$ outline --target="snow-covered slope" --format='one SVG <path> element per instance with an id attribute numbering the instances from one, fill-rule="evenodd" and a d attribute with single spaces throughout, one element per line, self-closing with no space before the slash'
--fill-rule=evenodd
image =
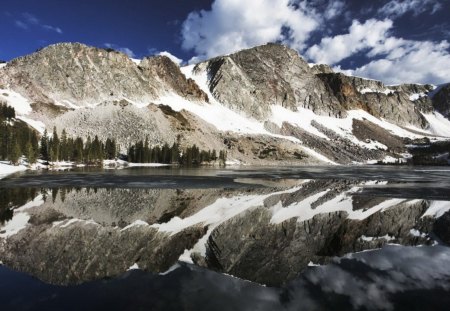
<path id="1" fill-rule="evenodd" d="M 209 136 L 200 144 L 207 148 L 223 148 L 245 150 L 244 146 L 230 146 L 229 141 L 249 139 L 256 136 L 269 138 L 274 144 L 267 150 L 245 155 L 247 159 L 265 157 L 260 152 L 276 152 L 275 158 L 283 158 L 284 143 L 294 144 L 300 153 L 326 163 L 363 163 L 401 156 L 401 141 L 405 139 L 413 140 L 428 137 L 432 140 L 450 138 L 450 121 L 432 109 L 431 99 L 427 95 L 433 87 L 418 85 L 386 86 L 378 81 L 346 76 L 331 70 L 316 70 L 310 66 L 294 51 L 278 45 L 261 46 L 195 65 L 180 67 L 165 56 L 151 57 L 136 61 L 123 54 L 85 46 L 81 44 L 56 44 L 29 56 L 13 60 L 0 70 L 0 100 L 16 108 L 17 118 L 23 120 L 42 133 L 44 129 L 68 127 L 69 135 L 81 135 L 118 136 L 125 147 L 134 139 L 141 139 L 150 136 L 152 145 L 179 136 L 190 142 L 203 138 L 199 133 L 208 132 Z M 342 161 L 336 154 L 339 148 L 351 150 L 368 150 Z M 52 64 L 52 70 L 40 67 L 43 60 Z M 328 151 L 323 150 L 323 145 L 332 145 Z M 75 62 L 66 62 L 69 57 L 75 57 Z M 292 66 L 284 65 L 287 60 L 292 61 Z M 53 71 L 67 74 L 54 76 Z M 143 117 L 133 123 L 137 115 Z M 143 127 L 141 135 L 136 127 Z M 248 150 L 257 150 L 247 144 Z M 389 144 L 389 140 L 395 140 L 395 144 Z M 314 139 L 321 144 L 313 144 Z M 151 104 L 160 107 L 154 109 Z M 170 106 L 172 112 L 165 109 Z M 106 132 L 100 129 L 108 127 Z"/>
<path id="2" fill-rule="evenodd" d="M 0 180 L 8 175 L 18 172 L 23 171 L 27 169 L 24 165 L 12 165 L 8 162 L 2 161 L 0 163 Z"/>

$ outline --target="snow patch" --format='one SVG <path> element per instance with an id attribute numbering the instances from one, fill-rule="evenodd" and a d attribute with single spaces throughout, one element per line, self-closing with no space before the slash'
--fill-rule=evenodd
<path id="1" fill-rule="evenodd" d="M 443 115 L 437 112 L 433 112 L 435 113 L 426 114 L 422 113 L 422 114 L 425 118 L 429 124 L 429 126 L 428 130 L 432 133 L 439 136 L 450 137 L 450 120 L 446 119 Z"/>
<path id="2" fill-rule="evenodd" d="M 206 207 L 194 215 L 182 219 L 178 217 L 172 218 L 169 222 L 161 224 L 155 224 L 151 226 L 162 232 L 167 232 L 173 235 L 195 225 L 200 224 L 204 226 L 215 225 L 223 222 L 247 210 L 252 207 L 256 207 L 261 206 L 264 199 L 268 197 L 268 195 L 240 195 L 230 198 L 219 198 L 212 204 Z"/>
<path id="3" fill-rule="evenodd" d="M 142 60 L 140 59 L 130 58 L 132 62 L 133 61 L 136 65 L 140 65 L 140 64 Z"/>
<path id="4" fill-rule="evenodd" d="M 427 97 L 427 94 L 426 94 L 422 92 L 420 93 L 415 93 L 410 95 L 409 98 L 410 101 L 415 101 L 421 98 L 422 97 Z"/>
<path id="5" fill-rule="evenodd" d="M 410 235 L 414 236 L 415 237 L 419 237 L 424 238 L 428 235 L 425 233 L 423 233 L 416 229 L 411 229 L 410 231 Z"/>
<path id="6" fill-rule="evenodd" d="M 385 236 L 373 237 L 362 235 L 359 239 L 363 241 L 368 242 L 380 240 L 384 240 L 389 241 L 387 242 L 394 241 L 396 238 L 393 236 L 391 236 L 387 234 Z"/>
<path id="7" fill-rule="evenodd" d="M 30 216 L 26 213 L 20 213 L 18 214 L 13 216 L 13 219 L 12 219 L 6 223 L 6 225 L 0 228 L 0 237 L 2 238 L 6 238 L 12 236 L 16 234 L 20 231 L 25 228 L 28 223 Z"/>
<path id="8" fill-rule="evenodd" d="M 133 264 L 133 265 L 129 267 L 127 271 L 136 270 L 140 269 L 139 268 L 138 264 L 136 263 Z"/>
<path id="9" fill-rule="evenodd" d="M 230 131 L 245 134 L 260 134 L 271 135 L 268 131 L 264 129 L 263 124 L 255 120 L 252 120 L 243 116 L 220 104 L 210 97 L 210 103 L 194 103 L 183 98 L 176 94 L 168 94 L 161 97 L 154 103 L 170 106 L 173 110 L 178 111 L 185 110 L 196 115 L 215 126 L 219 131 Z"/>
<path id="10" fill-rule="evenodd" d="M 431 217 L 438 218 L 442 216 L 447 212 L 450 210 L 450 201 L 431 201 L 429 207 L 426 212 L 421 216 L 424 217 L 429 216 Z"/>
<path id="11" fill-rule="evenodd" d="M 32 112 L 32 109 L 29 100 L 24 97 L 20 94 L 12 90 L 0 90 L 0 101 L 4 101 L 5 102 L 10 106 L 14 108 L 17 115 L 26 115 Z"/>
<path id="12" fill-rule="evenodd" d="M 273 213 L 272 217 L 270 221 L 271 224 L 278 224 L 283 222 L 288 219 L 296 217 L 298 221 L 302 221 L 313 218 L 317 214 L 316 210 L 311 207 L 312 202 L 313 203 L 330 191 L 329 189 L 306 198 L 302 201 L 291 205 L 287 207 L 281 207 L 281 203 L 272 209 Z"/>
<path id="13" fill-rule="evenodd" d="M 26 169 L 28 168 L 23 165 L 17 165 L 17 166 L 9 164 L 9 163 L 10 162 L 2 161 L 0 163 L 0 179 L 1 179 L 11 174 L 18 172 L 28 170 Z"/>
<path id="14" fill-rule="evenodd" d="M 394 91 L 390 89 L 373 89 L 369 88 L 365 87 L 367 88 L 358 89 L 358 92 L 362 94 L 371 93 L 379 93 L 387 95 L 395 93 L 394 92 Z"/>
<path id="15" fill-rule="evenodd" d="M 53 223 L 52 227 L 66 228 L 74 224 L 78 223 L 82 223 L 86 225 L 94 225 L 98 226 L 100 225 L 93 220 L 94 219 L 87 220 L 75 218 L 72 219 L 54 222 Z"/>
<path id="16" fill-rule="evenodd" d="M 274 208 L 272 209 L 273 215 L 271 221 L 271 223 L 277 224 L 291 218 L 296 217 L 299 222 L 310 220 L 315 216 L 321 214 L 337 212 L 347 212 L 347 219 L 362 220 L 379 211 L 383 211 L 406 201 L 405 199 L 393 199 L 387 200 L 367 210 L 353 210 L 352 194 L 359 191 L 360 187 L 354 187 L 346 192 L 341 194 L 330 200 L 314 208 L 310 205 L 327 193 L 328 190 L 314 195 L 303 200 L 281 209 Z"/>
<path id="17" fill-rule="evenodd" d="M 167 275 L 179 268 L 182 266 L 178 263 L 177 263 L 175 264 L 168 269 L 167 271 L 159 273 L 159 275 L 163 275 L 161 276 Z"/>
<path id="18" fill-rule="evenodd" d="M 331 160 L 319 153 L 305 146 L 302 146 L 302 149 L 311 156 L 324 162 L 333 165 L 337 165 L 339 164 Z"/>
<path id="19" fill-rule="evenodd" d="M 271 108 L 272 114 L 270 119 L 273 123 L 277 124 L 278 127 L 282 127 L 282 122 L 287 122 L 297 126 L 310 133 L 319 137 L 329 140 L 329 138 L 321 132 L 311 125 L 311 121 L 318 117 L 310 110 L 302 108 L 298 108 L 299 112 L 294 112 L 281 106 L 277 105 L 272 105 Z"/>
<path id="20" fill-rule="evenodd" d="M 191 264 L 195 264 L 194 263 L 191 256 L 191 251 L 187 249 L 186 248 L 182 255 L 181 254 L 178 260 L 180 260 L 179 261 Z"/>
<path id="21" fill-rule="evenodd" d="M 172 218 L 169 222 L 161 224 L 155 224 L 150 226 L 156 228 L 161 232 L 165 232 L 173 235 L 189 227 L 200 224 L 208 227 L 206 234 L 200 239 L 197 242 L 192 249 L 186 251 L 180 256 L 179 260 L 185 262 L 192 263 L 191 254 L 195 252 L 205 256 L 206 250 L 206 243 L 213 230 L 221 224 L 234 217 L 248 210 L 262 206 L 263 206 L 265 199 L 271 196 L 286 193 L 291 193 L 299 190 L 300 186 L 287 190 L 264 195 L 240 195 L 229 198 L 220 198 L 210 205 L 193 215 L 183 219 L 176 217 Z"/>
<path id="22" fill-rule="evenodd" d="M 66 107 L 68 107 L 74 109 L 80 109 L 82 108 L 74 104 L 71 101 L 67 100 L 63 100 L 62 102 L 64 103 L 60 105 L 62 105 Z"/>
<path id="23" fill-rule="evenodd" d="M 43 134 L 45 129 L 45 125 L 43 122 L 34 120 L 31 119 L 23 116 L 18 116 L 17 119 L 19 119 L 30 125 L 30 126 L 34 128 L 41 134 Z"/>
<path id="24" fill-rule="evenodd" d="M 40 206 L 44 203 L 42 195 L 39 195 L 31 201 L 21 207 L 14 210 L 13 218 L 4 225 L 5 226 L 0 227 L 0 238 L 7 238 L 12 236 L 16 234 L 26 227 L 30 218 L 30 216 L 26 211 L 31 208 Z"/>
<path id="25" fill-rule="evenodd" d="M 135 227 L 145 226 L 149 226 L 150 225 L 146 222 L 142 220 L 137 220 L 135 221 L 131 224 L 127 226 L 122 229 L 121 230 L 121 231 L 125 231 Z"/>

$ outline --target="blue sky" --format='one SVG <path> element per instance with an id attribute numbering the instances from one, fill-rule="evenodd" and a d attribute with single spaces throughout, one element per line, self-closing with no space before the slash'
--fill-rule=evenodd
<path id="1" fill-rule="evenodd" d="M 187 63 L 201 60 L 269 42 L 281 42 L 296 50 L 310 62 L 328 63 L 336 69 L 351 74 L 377 79 L 393 84 L 402 82 L 439 83 L 450 82 L 450 0 L 375 0 L 371 1 L 315 0 L 169 0 L 162 1 L 124 0 L 0 0 L 0 59 L 7 60 L 30 53 L 41 47 L 58 42 L 79 42 L 100 47 L 112 47 L 138 58 L 167 51 Z"/>

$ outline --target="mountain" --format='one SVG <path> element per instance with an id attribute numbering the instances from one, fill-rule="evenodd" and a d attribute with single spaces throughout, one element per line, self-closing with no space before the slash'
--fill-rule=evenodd
<path id="1" fill-rule="evenodd" d="M 65 128 L 68 134 L 84 137 L 98 135 L 100 139 L 116 138 L 123 153 L 130 144 L 147 137 L 151 145 L 178 142 L 185 146 L 195 144 L 204 149 L 228 149 L 228 159 L 236 163 L 257 164 L 287 164 L 364 163 L 405 157 L 409 145 L 427 141 L 440 141 L 450 137 L 449 105 L 450 99 L 449 85 L 438 87 L 430 85 L 408 84 L 388 86 L 379 81 L 350 76 L 333 71 L 329 66 L 309 64 L 295 51 L 279 44 L 269 44 L 214 58 L 198 64 L 180 68 L 167 57 L 157 56 L 136 60 L 114 50 L 91 47 L 78 43 L 61 43 L 46 47 L 30 55 L 17 58 L 0 67 L 0 99 L 15 108 L 18 117 L 40 131 Z"/>
<path id="2" fill-rule="evenodd" d="M 335 256 L 381 248 L 389 243 L 417 246 L 433 245 L 438 240 L 449 242 L 449 216 L 436 216 L 445 206 L 442 202 L 417 199 L 398 199 L 357 195 L 363 187 L 375 182 L 351 180 L 290 180 L 291 185 L 276 182 L 277 189 L 269 187 L 246 189 L 119 189 L 112 191 L 105 189 L 92 190 L 58 189 L 48 190 L 47 197 L 41 193 L 27 193 L 24 188 L 21 196 L 14 195 L 15 200 L 25 201 L 26 205 L 15 206 L 14 202 L 4 201 L 13 207 L 17 226 L 8 226 L 0 232 L 0 258 L 7 266 L 53 284 L 68 285 L 117 276 L 137 262 L 140 269 L 164 273 L 180 260 L 190 262 L 244 279 L 273 286 L 277 286 L 295 278 L 311 264 L 327 264 Z M 29 222 L 18 230 L 24 218 Z M 33 200 L 27 202 L 27 195 L 32 195 Z M 6 189 L 5 195 L 13 192 Z"/>

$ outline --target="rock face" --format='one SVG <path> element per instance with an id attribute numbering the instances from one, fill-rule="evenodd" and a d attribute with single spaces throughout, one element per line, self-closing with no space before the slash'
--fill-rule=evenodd
<path id="1" fill-rule="evenodd" d="M 311 263 L 318 264 L 326 264 L 332 257 L 374 248 L 379 248 L 388 243 L 398 243 L 404 245 L 430 244 L 425 236 L 413 236 L 410 230 L 427 230 L 427 221 L 420 222 L 420 217 L 428 208 L 427 201 L 408 201 L 392 206 L 387 211 L 374 213 L 363 220 L 349 219 L 345 212 L 338 212 L 319 214 L 308 220 L 288 219 L 280 223 L 273 223 L 273 215 L 269 208 L 279 201 L 285 209 L 315 195 L 327 187 L 335 188 L 339 187 L 339 182 L 333 183 L 318 183 L 307 191 L 301 190 L 297 193 L 282 196 L 273 200 L 268 199 L 266 205 L 236 217 L 214 230 L 208 240 L 205 263 L 199 263 L 219 271 L 269 285 L 276 286 L 294 278 Z M 361 202 L 354 201 L 353 210 L 368 210 L 387 200 L 383 199 L 377 201 L 372 199 Z M 321 205 L 331 200 L 344 191 L 345 187 L 323 198 L 319 198 L 315 208 L 320 209 Z"/>
<path id="2" fill-rule="evenodd" d="M 242 112 L 257 119 L 264 119 L 270 114 L 270 105 L 279 105 L 295 111 L 297 106 L 308 108 L 319 114 L 336 114 L 340 111 L 339 104 L 336 98 L 328 96 L 325 87 L 304 60 L 295 51 L 283 46 L 274 43 L 242 51 L 231 55 L 215 58 L 207 62 L 197 65 L 197 70 L 206 69 L 210 78 L 210 89 L 215 98 L 234 110 Z"/>
<path id="3" fill-rule="evenodd" d="M 432 109 L 431 101 L 424 97 L 417 102 L 410 100 L 410 95 L 417 93 L 428 93 L 432 86 L 408 85 L 389 87 L 378 81 L 354 77 L 350 77 L 340 73 L 334 73 L 330 67 L 325 65 L 315 65 L 311 67 L 299 56 L 297 52 L 281 45 L 273 44 L 268 44 L 210 60 L 197 66 L 197 70 L 207 70 L 210 80 L 210 90 L 216 99 L 235 110 L 243 112 L 249 116 L 262 120 L 270 116 L 270 105 L 280 105 L 294 111 L 299 107 L 310 109 L 318 114 L 345 118 L 347 110 L 356 109 L 362 109 L 377 117 L 381 117 L 402 125 L 411 124 L 421 127 L 426 127 L 426 122 L 420 113 L 421 110 L 426 112 Z"/>
<path id="4" fill-rule="evenodd" d="M 346 110 L 362 109 L 377 117 L 392 121 L 397 124 L 404 125 L 412 124 L 423 128 L 427 125 L 426 121 L 420 112 L 428 112 L 432 110 L 432 105 L 430 100 L 426 96 L 417 103 L 410 101 L 411 87 L 420 87 L 415 85 L 408 87 L 397 87 L 395 88 L 387 87 L 379 81 L 347 76 L 340 73 L 335 74 L 318 74 L 318 76 L 325 84 L 328 92 L 332 94 L 338 99 L 341 109 Z M 425 87 L 424 91 L 428 90 Z"/>
<path id="5" fill-rule="evenodd" d="M 92 137 L 96 135 L 102 140 L 115 137 L 123 153 L 130 144 L 148 138 L 150 145 L 170 144 L 177 140 L 184 146 L 195 144 L 204 149 L 228 150 L 229 160 L 257 165 L 274 164 L 321 164 L 325 162 L 347 163 L 383 160 L 386 156 L 399 157 L 406 151 L 405 144 L 435 134 L 450 137 L 450 124 L 438 124 L 435 131 L 423 114 L 432 115 L 435 110 L 449 116 L 449 85 L 438 90 L 431 96 L 433 86 L 410 84 L 387 86 L 380 82 L 336 73 L 328 65 L 309 65 L 296 51 L 278 44 L 269 44 L 218 57 L 196 65 L 181 68 L 165 56 L 147 57 L 140 61 L 132 60 L 125 54 L 109 49 L 96 48 L 77 43 L 60 43 L 42 49 L 33 54 L 15 59 L 0 67 L 0 100 L 16 106 L 25 122 L 42 131 L 44 126 L 51 132 L 55 126 L 60 133 L 64 128 L 70 136 Z M 411 130 L 411 126 L 426 129 L 429 133 Z"/>
<path id="6" fill-rule="evenodd" d="M 127 99 L 142 104 L 148 104 L 152 100 L 163 94 L 167 89 L 196 100 L 205 99 L 205 95 L 186 79 L 177 66 L 166 57 L 162 56 L 144 59 L 141 66 L 136 64 L 126 55 L 115 51 L 91 47 L 76 43 L 62 43 L 49 46 L 33 54 L 15 59 L 4 68 L 4 74 L 1 79 L 2 84 L 10 87 L 35 102 L 56 103 L 68 106 L 81 106 L 97 104 L 106 101 Z"/>
<path id="7" fill-rule="evenodd" d="M 164 272 L 180 260 L 193 260 L 196 264 L 241 278 L 270 285 L 280 285 L 294 278 L 310 264 L 326 264 L 335 256 L 379 248 L 389 243 L 405 245 L 431 245 L 435 235 L 445 242 L 449 241 L 449 212 L 437 219 L 426 213 L 432 209 L 430 201 L 421 199 L 395 199 L 379 196 L 366 195 L 360 191 L 366 184 L 390 187 L 389 183 L 382 182 L 338 179 L 288 180 L 249 178 L 248 185 L 262 184 L 261 188 L 246 187 L 235 189 L 98 189 L 66 188 L 24 192 L 21 197 L 11 189 L 11 197 L 4 192 L 6 206 L 16 206 L 9 217 L 0 222 L 0 260 L 8 266 L 54 284 L 74 284 L 119 275 L 135 264 L 141 269 L 156 272 Z M 27 220 L 19 230 L 12 231 L 9 221 L 20 223 L 22 218 Z M 27 204 L 26 196 L 34 197 L 33 204 Z"/>
<path id="8" fill-rule="evenodd" d="M 447 118 L 450 118 L 450 83 L 439 88 L 432 98 L 434 108 Z"/>

